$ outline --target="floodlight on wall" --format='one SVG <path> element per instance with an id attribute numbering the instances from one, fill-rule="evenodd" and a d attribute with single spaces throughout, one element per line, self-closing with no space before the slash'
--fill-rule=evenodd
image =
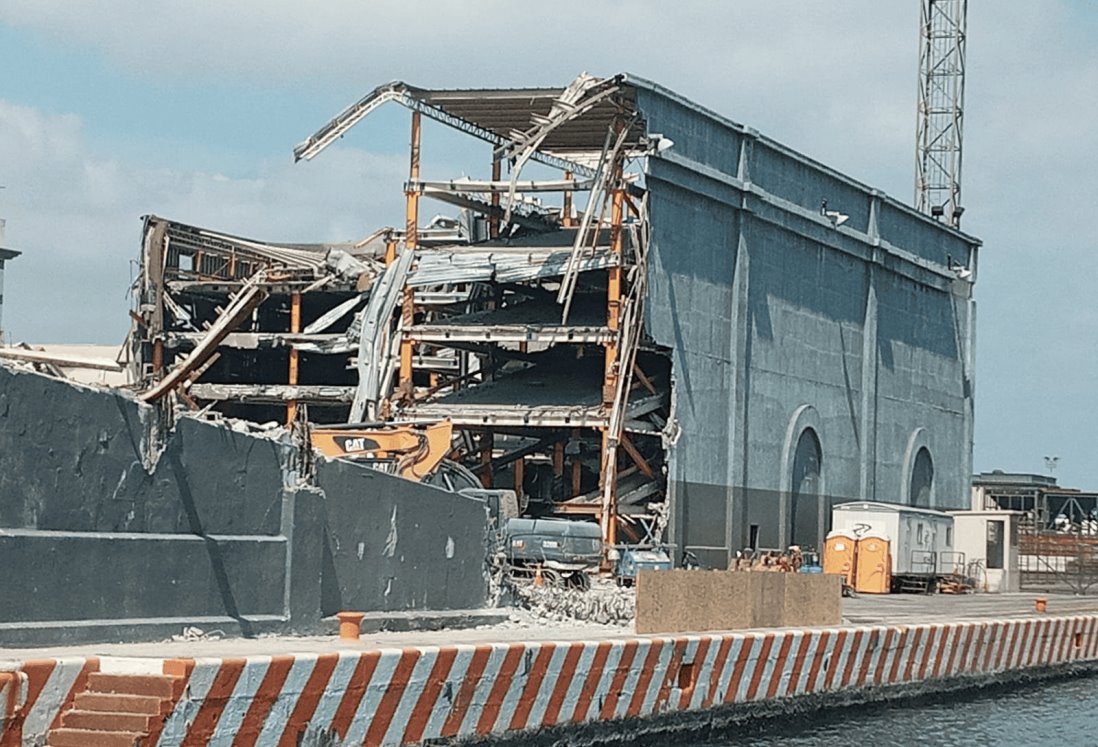
<path id="1" fill-rule="evenodd" d="M 939 218 L 943 217 L 945 212 L 944 205 L 935 205 L 931 207 L 931 213 L 932 217 Z"/>
<path id="2" fill-rule="evenodd" d="M 827 210 L 827 200 L 822 200 L 820 208 L 820 214 L 829 220 L 835 228 L 842 225 L 849 220 L 849 215 L 833 210 Z"/>
<path id="3" fill-rule="evenodd" d="M 964 280 L 968 280 L 972 277 L 973 273 L 972 269 L 961 263 L 954 261 L 951 255 L 947 255 L 947 268 L 956 275 L 958 279 Z"/>
<path id="4" fill-rule="evenodd" d="M 651 133 L 647 136 L 648 146 L 648 152 L 651 154 L 659 154 L 673 147 L 674 141 L 660 133 Z"/>

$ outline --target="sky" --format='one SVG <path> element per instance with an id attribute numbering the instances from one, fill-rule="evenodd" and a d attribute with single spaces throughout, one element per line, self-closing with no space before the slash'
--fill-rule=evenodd
<path id="1" fill-rule="evenodd" d="M 139 254 L 140 216 L 150 213 L 274 242 L 354 240 L 402 219 L 401 187 L 407 172 L 408 114 L 397 106 L 378 111 L 313 162 L 293 164 L 292 147 L 374 86 L 397 78 L 423 87 L 562 86 L 583 70 L 601 76 L 626 71 L 651 79 L 904 201 L 913 200 L 919 0 L 711 0 L 522 3 L 497 0 L 450 2 L 331 0 L 291 3 L 284 0 L 0 0 L 0 198 L 0 218 L 7 218 L 6 246 L 25 253 L 7 265 L 3 323 L 11 341 L 119 343 L 127 331 L 128 290 Z M 965 231 L 983 239 L 978 283 L 975 470 L 1046 472 L 1044 456 L 1060 457 L 1055 474 L 1061 484 L 1098 491 L 1098 236 L 1092 220 L 1098 213 L 1098 4 L 1089 0 L 984 0 L 970 3 L 962 194 Z M 424 178 L 450 178 L 488 163 L 488 150 L 428 122 L 424 129 Z"/>

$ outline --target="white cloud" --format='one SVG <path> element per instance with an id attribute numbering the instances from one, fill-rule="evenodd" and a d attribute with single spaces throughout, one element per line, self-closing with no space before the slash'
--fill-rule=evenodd
<path id="1" fill-rule="evenodd" d="M 254 178 L 230 178 L 217 173 L 149 169 L 121 158 L 106 158 L 91 151 L 83 138 L 79 119 L 72 115 L 48 115 L 31 108 L 0 100 L 0 163 L 4 164 L 5 210 L 8 221 L 7 244 L 25 253 L 7 266 L 4 320 L 6 331 L 15 338 L 42 341 L 110 342 L 119 340 L 127 327 L 125 292 L 131 275 L 130 262 L 139 257 L 140 215 L 153 213 L 262 239 L 308 241 L 353 239 L 365 235 L 401 210 L 399 187 L 406 167 L 401 159 L 381 157 L 347 147 L 323 163 L 292 166 L 284 157 L 256 164 Z"/>
<path id="2" fill-rule="evenodd" d="M 151 7 L 140 0 L 100 0 L 94 4 L 52 0 L 4 0 L 0 21 L 41 34 L 44 42 L 90 50 L 109 59 L 120 75 L 166 86 L 255 86 L 328 92 L 343 104 L 391 78 L 434 87 L 561 85 L 583 69 L 598 75 L 629 71 L 654 80 L 891 192 L 907 193 L 913 146 L 917 5 L 866 0 L 847 0 L 842 4 L 778 0 L 763 2 L 723 2 L 636 0 L 627 4 L 562 2 L 550 6 L 494 0 L 470 0 L 460 3 L 419 3 L 396 0 L 328 0 L 307 4 L 248 0 L 226 3 L 165 0 Z M 868 148 L 881 155 L 867 168 L 864 152 Z M 317 126 L 336 111 L 316 112 Z M 878 165 L 902 163 L 902 172 Z"/>

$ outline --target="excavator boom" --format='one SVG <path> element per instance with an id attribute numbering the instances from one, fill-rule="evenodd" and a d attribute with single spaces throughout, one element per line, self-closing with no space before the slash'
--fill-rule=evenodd
<path id="1" fill-rule="evenodd" d="M 452 423 L 448 420 L 422 428 L 415 428 L 411 426 L 390 425 L 371 427 L 313 427 L 310 432 L 312 446 L 326 456 L 334 458 L 365 459 L 376 461 L 393 461 L 396 465 L 396 473 L 407 479 L 421 481 L 435 470 L 451 449 Z"/>

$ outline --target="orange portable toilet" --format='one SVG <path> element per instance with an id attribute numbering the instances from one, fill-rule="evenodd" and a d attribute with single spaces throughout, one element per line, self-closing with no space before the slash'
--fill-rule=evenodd
<path id="1" fill-rule="evenodd" d="M 843 576 L 843 583 L 847 586 L 854 586 L 855 578 L 857 539 L 841 531 L 833 531 L 826 536 L 823 559 L 823 574 L 835 574 Z"/>
<path id="2" fill-rule="evenodd" d="M 857 545 L 856 567 L 854 589 L 860 593 L 882 594 L 890 592 L 891 580 L 891 566 L 890 543 L 888 539 L 875 535 L 869 535 L 859 538 Z"/>

